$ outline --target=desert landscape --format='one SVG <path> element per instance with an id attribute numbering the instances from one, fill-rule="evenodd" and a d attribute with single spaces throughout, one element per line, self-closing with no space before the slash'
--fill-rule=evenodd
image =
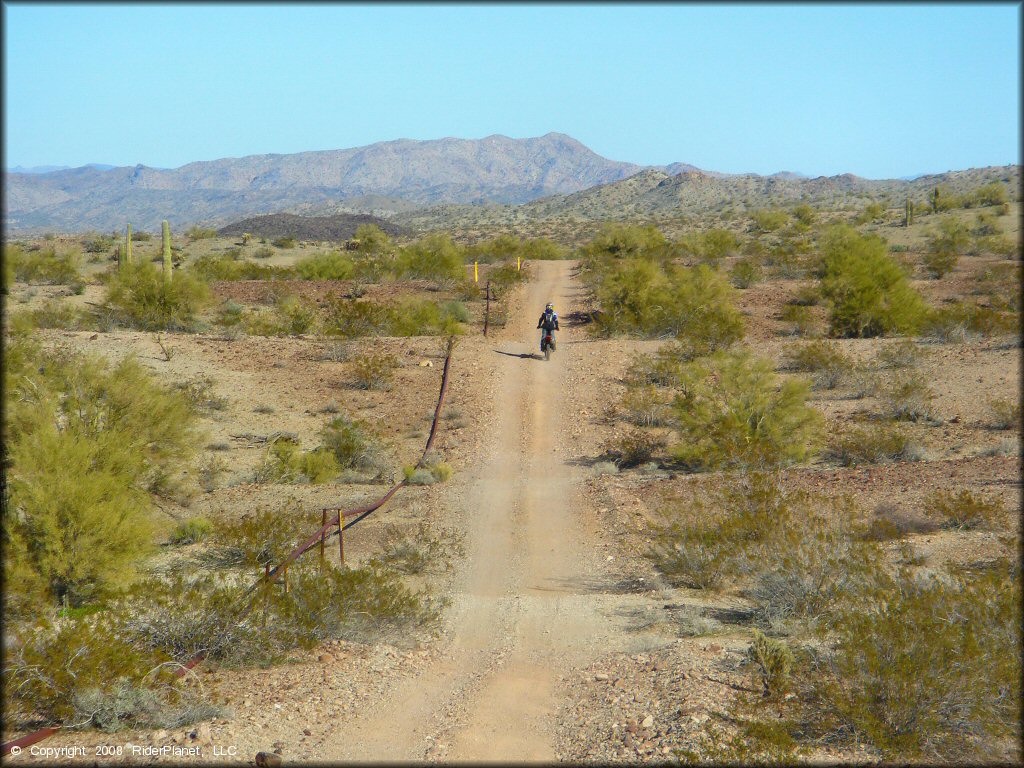
<path id="1" fill-rule="evenodd" d="M 899 762 L 1020 761 L 1020 168 L 1014 165 L 815 198 L 808 181 L 791 181 L 792 198 L 740 197 L 729 189 L 748 181 L 707 176 L 733 203 L 665 197 L 648 208 L 626 206 L 616 184 L 498 210 L 437 208 L 427 215 L 322 212 L 169 232 L 28 233 L 5 238 L 5 742 L 60 726 L 9 761 L 87 763 L 460 761 L 621 762 Z M 390 501 L 345 530 L 343 563 L 336 528 L 283 571 L 275 569 L 332 515 L 373 502 L 398 484 Z M 551 361 L 540 357 L 536 317 L 552 301 L 562 321 Z M 692 169 L 668 177 L 680 190 L 695 182 Z M 446 398 L 435 414 L 448 355 Z M 259 583 L 251 611 L 238 610 Z"/>

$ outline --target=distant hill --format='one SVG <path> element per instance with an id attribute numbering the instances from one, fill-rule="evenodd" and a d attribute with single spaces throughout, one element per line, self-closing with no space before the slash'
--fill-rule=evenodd
<path id="1" fill-rule="evenodd" d="M 605 159 L 569 136 L 551 132 L 543 137 L 519 139 L 496 135 L 477 140 L 450 138 L 429 141 L 397 140 L 356 148 L 281 155 L 262 155 L 191 163 L 168 171 L 140 165 L 103 170 L 86 167 L 41 174 L 5 173 L 4 226 L 9 229 L 105 230 L 123 227 L 128 220 L 142 229 L 155 229 L 165 217 L 175 228 L 194 223 L 224 224 L 245 215 L 284 212 L 370 212 L 359 204 L 381 213 L 440 203 L 521 203 L 554 194 L 563 194 L 626 178 L 641 169 L 638 165 Z M 391 211 L 382 201 L 388 197 L 399 201 Z"/>
<path id="2" fill-rule="evenodd" d="M 524 222 L 541 222 L 555 219 L 593 221 L 635 218 L 653 218 L 704 213 L 727 208 L 740 211 L 804 202 L 832 207 L 865 205 L 867 200 L 888 198 L 898 206 L 908 196 L 922 202 L 936 185 L 943 185 L 950 193 L 959 194 L 991 182 L 1007 184 L 1009 198 L 1016 199 L 1020 194 L 1020 166 L 1013 165 L 956 171 L 919 177 L 913 180 L 869 180 L 850 174 L 827 177 L 806 178 L 788 172 L 769 176 L 712 174 L 699 171 L 689 171 L 672 175 L 656 169 L 648 169 L 626 179 L 565 195 L 555 195 L 518 206 L 437 206 L 394 216 L 394 220 L 419 231 L 448 226 L 469 227 L 505 227 Z"/>
<path id="3" fill-rule="evenodd" d="M 293 237 L 304 240 L 325 241 L 341 241 L 351 239 L 360 225 L 375 224 L 390 235 L 399 236 L 410 234 L 408 229 L 374 216 L 362 214 L 343 214 L 321 217 L 309 217 L 290 214 L 271 214 L 250 218 L 228 225 L 218 230 L 218 234 L 224 236 L 240 236 L 244 233 L 250 233 L 256 236 L 266 238 Z"/>

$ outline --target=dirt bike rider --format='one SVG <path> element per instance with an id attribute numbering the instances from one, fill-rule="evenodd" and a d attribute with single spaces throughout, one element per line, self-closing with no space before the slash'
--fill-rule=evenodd
<path id="1" fill-rule="evenodd" d="M 554 335 L 554 331 L 559 330 L 558 316 L 553 307 L 553 304 L 549 302 L 546 305 L 544 312 L 540 317 L 538 323 L 537 328 L 542 330 L 540 342 L 542 353 L 544 346 L 544 339 L 546 335 L 550 334 L 552 338 L 552 349 L 555 349 Z"/>

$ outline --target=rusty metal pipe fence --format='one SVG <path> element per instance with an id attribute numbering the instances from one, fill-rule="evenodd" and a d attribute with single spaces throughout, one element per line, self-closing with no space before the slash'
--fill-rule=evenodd
<path id="1" fill-rule="evenodd" d="M 344 563 L 344 532 L 364 519 L 388 502 L 399 490 L 408 485 L 404 478 L 396 484 L 381 497 L 372 503 L 344 511 L 341 507 L 328 507 L 323 509 L 323 524 L 319 529 L 300 544 L 276 567 L 268 569 L 242 596 L 243 600 L 281 577 L 285 578 L 285 591 L 287 591 L 287 567 L 311 549 L 318 547 L 323 551 L 326 540 L 335 535 L 339 535 L 339 549 L 340 561 Z M 455 336 L 448 339 L 439 395 L 426 445 L 416 466 L 421 468 L 434 443 L 448 385 L 450 365 L 455 344 Z M 44 740 L 61 729 L 60 725 L 46 727 L 3 744 L 0 750 L 0 756 L 8 755 L 15 747 L 24 748 Z M 206 652 L 200 652 L 176 669 L 175 676 L 182 677 L 204 660 Z M 241 611 L 234 621 L 240 621 L 258 605 L 259 597 L 258 593 Z M 333 512 L 337 514 L 327 521 L 327 514 Z M 346 523 L 345 518 L 355 518 Z"/>

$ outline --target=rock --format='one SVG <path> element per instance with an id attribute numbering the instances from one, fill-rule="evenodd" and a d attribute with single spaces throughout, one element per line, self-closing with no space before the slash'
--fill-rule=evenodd
<path id="1" fill-rule="evenodd" d="M 641 727 L 645 729 L 652 728 L 654 721 L 653 715 L 647 715 L 641 723 Z"/>
<path id="2" fill-rule="evenodd" d="M 272 745 L 275 749 L 279 749 L 284 747 L 285 746 L 284 742 L 280 741 L 274 741 Z"/>
<path id="3" fill-rule="evenodd" d="M 89 340 L 96 340 L 98 337 L 98 333 L 95 333 L 89 337 Z"/>
<path id="4" fill-rule="evenodd" d="M 712 653 L 718 653 L 722 651 L 722 647 L 716 643 L 713 643 L 707 646 L 707 650 Z"/>
<path id="5" fill-rule="evenodd" d="M 277 754 L 260 751 L 255 755 L 255 765 L 262 768 L 276 768 L 281 765 L 281 757 Z"/>
<path id="6" fill-rule="evenodd" d="M 312 735 L 312 731 L 307 728 L 303 730 L 303 734 L 306 736 L 310 736 Z"/>
<path id="7" fill-rule="evenodd" d="M 636 733 L 638 729 L 638 725 L 636 720 L 630 719 L 632 720 L 627 721 L 626 727 L 626 731 L 631 734 Z"/>
<path id="8" fill-rule="evenodd" d="M 433 367 L 433 365 L 432 361 L 428 360 L 423 360 L 418 363 L 419 367 Z"/>
<path id="9" fill-rule="evenodd" d="M 321 663 L 328 664 L 332 663 L 336 660 L 332 655 L 327 653 L 319 654 L 318 661 Z"/>
<path id="10" fill-rule="evenodd" d="M 608 674 L 604 673 L 598 673 L 593 676 L 596 681 L 607 681 L 609 678 Z"/>

